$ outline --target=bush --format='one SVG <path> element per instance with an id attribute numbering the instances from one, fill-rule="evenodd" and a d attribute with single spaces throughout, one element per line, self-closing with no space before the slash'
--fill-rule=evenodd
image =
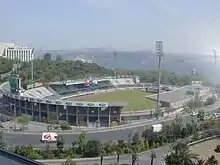
<path id="1" fill-rule="evenodd" d="M 68 123 L 63 123 L 63 125 L 62 123 L 60 127 L 61 129 L 62 130 L 72 130 L 71 124 L 70 126 Z"/>
<path id="2" fill-rule="evenodd" d="M 214 150 L 215 152 L 220 153 L 220 145 L 217 145 L 215 149 Z"/>
<path id="3" fill-rule="evenodd" d="M 55 125 L 54 128 L 56 130 L 57 130 L 61 127 L 59 125 Z"/>
<path id="4" fill-rule="evenodd" d="M 75 163 L 71 158 L 69 158 L 63 163 L 61 164 L 64 165 L 76 165 L 76 161 Z"/>

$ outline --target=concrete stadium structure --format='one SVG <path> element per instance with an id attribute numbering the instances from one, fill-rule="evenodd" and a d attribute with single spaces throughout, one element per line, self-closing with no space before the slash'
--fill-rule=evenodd
<path id="1" fill-rule="evenodd" d="M 197 98 L 200 100 L 205 102 L 208 98 L 215 96 L 217 99 L 217 94 L 215 93 L 214 92 L 212 87 L 207 87 L 202 85 L 201 82 L 192 82 L 192 84 L 191 85 L 187 85 L 183 87 L 167 92 L 161 93 L 160 98 L 160 102 L 162 107 L 164 107 L 175 110 L 180 110 L 180 112 L 183 108 L 188 102 Z M 157 95 L 153 95 L 149 96 L 146 96 L 146 98 L 154 100 L 157 100 Z"/>
<path id="2" fill-rule="evenodd" d="M 26 88 L 32 88 L 27 90 L 19 89 L 19 93 L 11 93 L 9 83 L 6 83 L 0 87 L 3 94 L 3 108 L 9 115 L 18 116 L 23 114 L 29 116 L 32 121 L 47 122 L 52 120 L 59 123 L 66 122 L 74 126 L 104 127 L 108 127 L 117 125 L 123 121 L 128 122 L 132 120 L 148 119 L 152 117 L 155 109 L 130 112 L 121 111 L 126 104 L 127 103 L 119 102 L 95 102 L 75 101 L 65 100 L 71 97 L 76 97 L 98 93 L 112 91 L 127 88 L 147 88 L 140 83 L 138 77 L 126 77 L 124 76 L 115 78 L 111 77 L 99 78 L 94 78 L 87 80 L 78 80 L 80 81 L 71 80 L 60 82 L 53 82 L 46 85 L 36 83 L 34 88 L 28 87 Z M 212 88 L 205 87 L 200 84 L 194 84 L 179 88 L 176 88 L 171 91 L 161 93 L 160 99 L 163 110 L 165 116 L 170 115 L 174 115 L 182 110 L 184 105 L 189 101 L 193 99 L 197 96 L 204 101 L 209 97 L 213 96 Z M 156 95 L 145 96 L 149 99 L 156 100 Z"/>
<path id="3" fill-rule="evenodd" d="M 136 77 L 126 77 L 122 76 L 124 77 L 116 78 L 108 77 L 101 79 L 86 80 L 76 81 L 71 80 L 63 82 L 54 82 L 44 86 L 41 84 L 35 84 L 35 88 L 27 90 L 18 90 L 21 92 L 19 94 L 11 93 L 9 83 L 6 83 L 0 87 L 3 94 L 3 109 L 8 113 L 16 116 L 24 114 L 30 116 L 31 119 L 35 121 L 46 122 L 53 119 L 58 122 L 67 122 L 75 126 L 95 126 L 104 127 L 114 125 L 116 125 L 121 122 L 121 111 L 123 107 L 127 103 L 115 102 L 114 103 L 108 102 L 96 102 L 74 101 L 70 101 L 64 100 L 68 98 L 75 96 L 75 97 L 100 92 L 106 92 L 109 90 L 117 90 L 118 87 L 134 87 L 140 80 Z"/>

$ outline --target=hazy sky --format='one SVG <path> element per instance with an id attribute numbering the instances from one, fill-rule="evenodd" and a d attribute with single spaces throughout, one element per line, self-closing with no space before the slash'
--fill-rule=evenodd
<path id="1" fill-rule="evenodd" d="M 128 0 L 0 0 L 0 18 L 1 22 L 0 31 L 0 42 L 13 42 L 37 48 L 50 49 L 72 49 L 88 47 L 105 47 L 121 49 L 154 49 L 154 40 L 164 40 L 164 51 L 179 52 L 206 53 L 211 53 L 213 48 L 220 49 L 220 0 Z"/>

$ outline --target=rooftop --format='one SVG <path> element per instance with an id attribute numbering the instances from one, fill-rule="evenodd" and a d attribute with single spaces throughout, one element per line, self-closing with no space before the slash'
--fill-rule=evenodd
<path id="1" fill-rule="evenodd" d="M 189 99 L 189 98 L 193 96 L 188 94 L 187 95 L 187 91 L 189 91 L 191 86 L 185 86 L 180 88 L 179 88 L 172 91 L 166 92 L 160 94 L 160 100 L 162 101 L 171 103 L 172 102 L 176 102 L 182 100 Z M 155 100 L 157 99 L 157 94 L 153 95 L 147 96 L 145 97 L 148 98 Z"/>

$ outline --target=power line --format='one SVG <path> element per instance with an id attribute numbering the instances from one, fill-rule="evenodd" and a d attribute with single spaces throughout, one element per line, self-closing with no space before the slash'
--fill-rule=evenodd
<path id="1" fill-rule="evenodd" d="M 157 108 L 160 108 L 160 83 L 161 79 L 160 81 L 161 77 L 161 63 L 163 55 L 163 42 L 161 41 L 155 41 L 156 47 L 156 55 L 158 58 L 158 86 L 157 101 Z"/>

